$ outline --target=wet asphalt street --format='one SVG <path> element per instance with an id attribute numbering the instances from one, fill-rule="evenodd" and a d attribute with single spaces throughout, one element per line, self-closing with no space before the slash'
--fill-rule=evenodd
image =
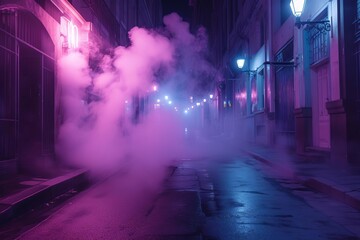
<path id="1" fill-rule="evenodd" d="M 313 192 L 292 180 L 281 177 L 244 156 L 227 162 L 219 161 L 200 169 L 199 178 L 204 190 L 201 190 L 202 208 L 206 216 L 202 229 L 203 239 L 358 239 L 354 234 L 344 227 L 346 221 L 352 221 L 353 226 L 360 226 L 360 217 L 358 212 L 352 209 Z M 332 218 L 340 214 L 343 218 Z M 206 186 L 214 191 L 206 191 Z"/>
<path id="2" fill-rule="evenodd" d="M 140 180 L 124 172 L 114 175 L 72 198 L 59 210 L 30 230 L 22 234 L 18 239 L 26 240 L 31 239 L 170 239 L 206 239 L 210 240 L 221 239 L 228 240 L 237 239 L 357 239 L 356 232 L 360 222 L 359 212 L 311 191 L 292 180 L 277 176 L 259 163 L 246 155 L 235 157 L 226 157 L 178 160 L 176 169 L 167 169 L 163 181 L 159 180 L 165 187 L 161 188 L 147 184 L 149 179 Z"/>

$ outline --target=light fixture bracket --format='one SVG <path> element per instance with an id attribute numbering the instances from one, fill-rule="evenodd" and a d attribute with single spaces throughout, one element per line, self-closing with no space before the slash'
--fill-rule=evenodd
<path id="1" fill-rule="evenodd" d="M 322 33 L 329 32 L 331 29 L 331 25 L 329 20 L 313 21 L 300 21 L 300 17 L 296 17 L 295 26 L 299 29 L 304 25 L 308 25 L 315 28 L 320 32 Z"/>

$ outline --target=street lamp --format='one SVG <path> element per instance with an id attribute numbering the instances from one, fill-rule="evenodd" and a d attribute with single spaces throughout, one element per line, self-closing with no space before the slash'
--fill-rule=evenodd
<path id="1" fill-rule="evenodd" d="M 240 70 L 241 69 L 244 67 L 245 63 L 245 59 L 241 58 L 240 58 L 236 60 L 237 66 Z M 257 71 L 247 70 L 242 70 L 239 72 L 248 73 L 254 73 Z"/>
<path id="2" fill-rule="evenodd" d="M 315 21 L 301 21 L 300 18 L 301 15 L 305 6 L 306 0 L 291 0 L 290 2 L 290 6 L 293 14 L 296 18 L 295 25 L 299 30 L 302 25 L 309 25 L 313 26 L 321 32 L 330 31 L 331 26 L 329 20 Z"/>
<path id="3" fill-rule="evenodd" d="M 305 5 L 305 0 L 292 0 L 290 1 L 290 5 L 293 15 L 296 17 L 300 17 L 303 11 L 303 9 Z"/>
<path id="4" fill-rule="evenodd" d="M 240 69 L 242 69 L 245 63 L 245 59 L 237 59 L 236 63 L 237 61 L 237 67 Z"/>

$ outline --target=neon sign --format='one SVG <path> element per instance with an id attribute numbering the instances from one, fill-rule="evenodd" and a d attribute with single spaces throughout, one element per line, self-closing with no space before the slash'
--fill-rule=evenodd
<path id="1" fill-rule="evenodd" d="M 64 17 L 61 17 L 61 30 L 60 28 L 61 35 L 65 37 L 64 47 L 65 46 L 68 48 L 78 48 L 79 44 L 79 34 L 78 27 L 73 23 L 71 21 Z"/>

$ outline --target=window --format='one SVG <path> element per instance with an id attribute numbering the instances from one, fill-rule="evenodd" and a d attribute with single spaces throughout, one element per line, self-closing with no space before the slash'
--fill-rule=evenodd
<path id="1" fill-rule="evenodd" d="M 264 89 L 264 70 L 261 70 L 257 76 L 257 85 L 256 83 L 257 89 L 257 110 L 259 111 L 263 111 L 264 109 Z"/>
<path id="2" fill-rule="evenodd" d="M 324 32 L 319 31 L 316 27 L 311 27 L 310 29 L 309 27 L 310 45 L 310 63 L 313 64 L 317 63 L 329 57 L 329 32 L 327 31 L 322 31 Z M 327 14 L 325 17 L 324 17 L 319 18 L 323 20 L 327 19 Z"/>
<path id="3" fill-rule="evenodd" d="M 1 66 L 0 73 L 0 161 L 5 160 L 12 159 L 16 157 L 16 142 L 17 144 L 16 133 L 17 122 L 16 115 L 16 84 L 15 80 L 16 78 L 15 74 L 16 70 L 16 55 L 9 49 L 5 46 L 0 43 L 0 62 Z M 6 34 L 2 33 L 1 37 Z"/>
<path id="4" fill-rule="evenodd" d="M 250 109 L 251 113 L 253 113 L 257 111 L 257 91 L 256 80 L 256 76 L 253 76 L 250 81 L 251 82 L 250 87 L 250 95 L 249 93 L 250 101 Z"/>
<path id="5" fill-rule="evenodd" d="M 360 39 L 360 0 L 357 0 L 357 14 L 355 22 L 354 21 L 356 34 L 355 38 L 356 36 L 356 41 L 359 41 Z"/>
<path id="6" fill-rule="evenodd" d="M 292 61 L 293 59 L 293 51 L 294 47 L 293 40 L 290 40 L 289 42 L 285 44 L 283 48 L 276 54 L 275 58 L 277 62 L 285 62 Z"/>
<path id="7" fill-rule="evenodd" d="M 250 100 L 250 109 L 251 113 L 255 113 L 264 110 L 264 99 L 265 101 L 264 94 L 264 81 L 263 70 L 257 74 L 252 76 L 250 80 L 250 92 L 248 96 L 249 96 Z"/>
<path id="8" fill-rule="evenodd" d="M 354 22 L 355 26 L 355 36 L 356 50 L 355 54 L 356 58 L 356 62 L 357 70 L 356 68 L 357 74 L 357 99 L 360 99 L 360 0 L 357 0 L 357 20 Z"/>
<path id="9" fill-rule="evenodd" d="M 311 57 L 311 64 L 313 64 L 325 59 L 328 58 L 329 54 L 329 33 L 327 32 L 323 32 L 325 33 L 320 32 L 316 29 L 315 29 L 310 33 L 310 37 Z"/>

